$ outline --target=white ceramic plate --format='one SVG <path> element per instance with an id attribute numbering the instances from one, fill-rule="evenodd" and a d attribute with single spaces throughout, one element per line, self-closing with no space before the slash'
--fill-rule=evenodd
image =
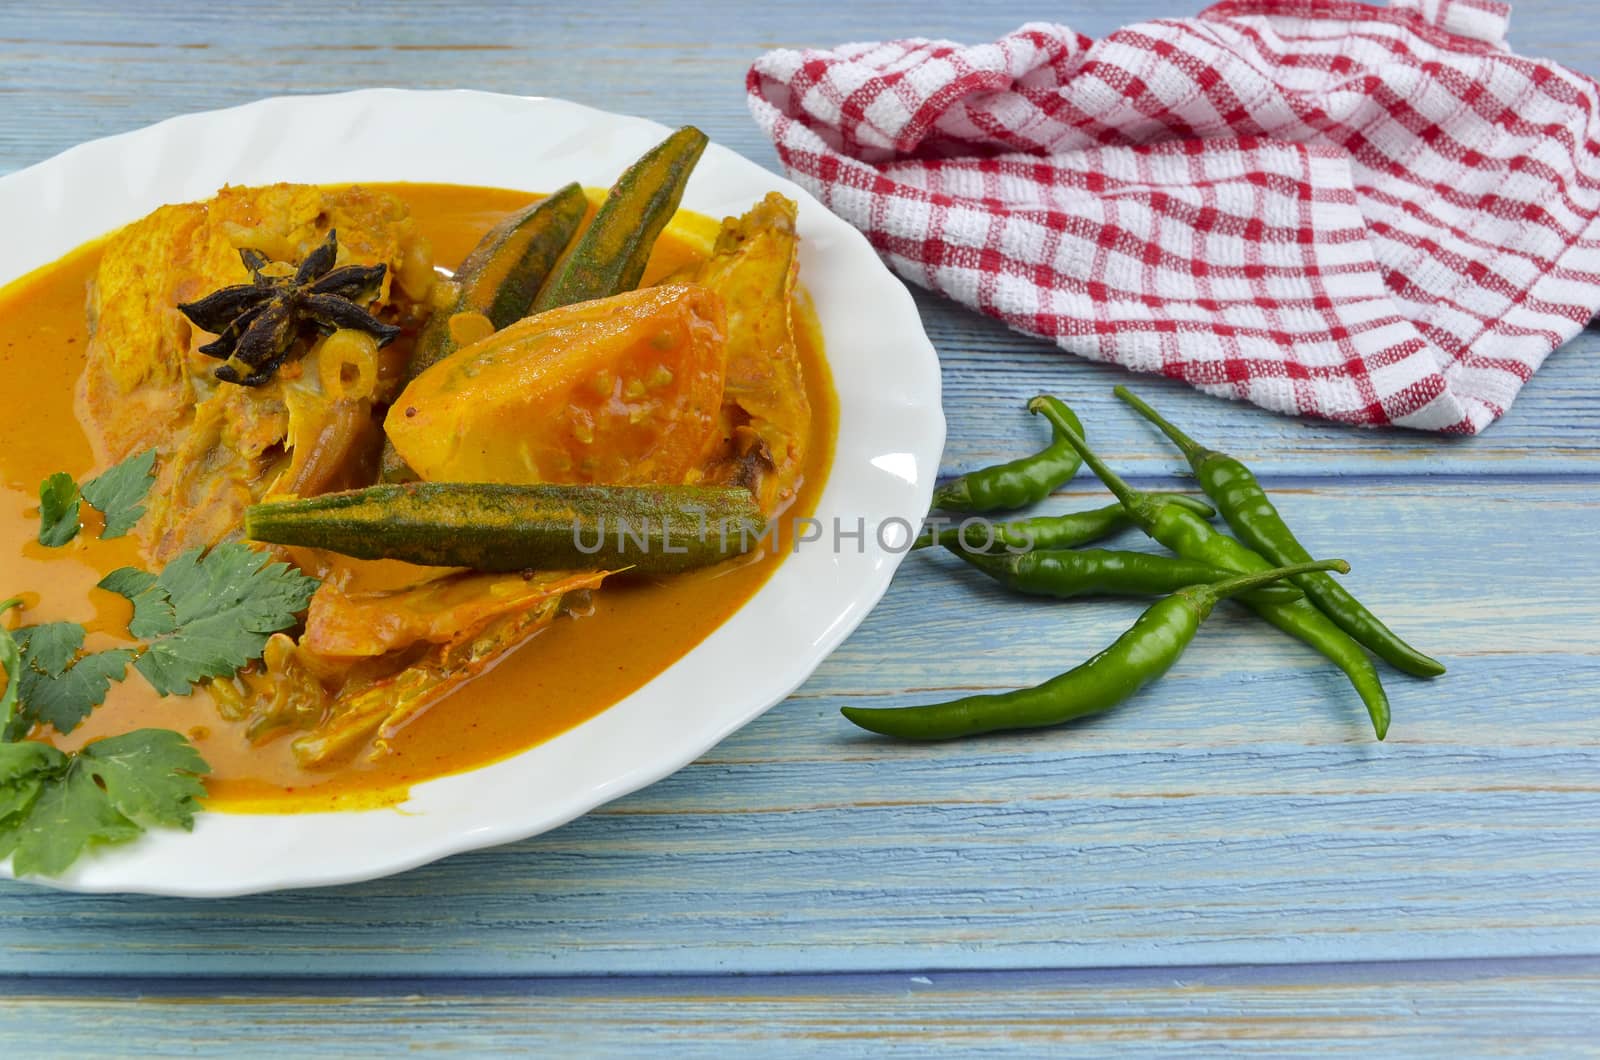
<path id="1" fill-rule="evenodd" d="M 798 200 L 802 279 L 816 302 L 840 404 L 836 456 L 816 517 L 869 528 L 862 552 L 822 541 L 788 557 L 756 596 L 704 642 L 637 692 L 583 725 L 500 763 L 416 786 L 404 806 L 387 810 L 270 816 L 203 813 L 193 833 L 162 831 L 85 857 L 53 885 L 73 890 L 215 896 L 357 881 L 395 873 L 459 852 L 534 836 L 676 771 L 784 698 L 856 627 L 882 595 L 903 553 L 879 544 L 879 527 L 891 544 L 927 507 L 944 437 L 938 364 L 907 289 L 883 267 L 863 237 L 799 188 L 715 143 L 706 151 L 687 188 L 684 206 L 717 217 L 741 212 L 770 190 Z M 557 100 L 477 93 L 373 90 L 331 96 L 276 98 L 228 110 L 191 115 L 84 145 L 0 181 L 0 285 L 166 203 L 208 198 L 224 183 L 393 181 L 440 182 L 544 190 L 572 180 L 602 186 L 668 131 L 662 126 Z"/>

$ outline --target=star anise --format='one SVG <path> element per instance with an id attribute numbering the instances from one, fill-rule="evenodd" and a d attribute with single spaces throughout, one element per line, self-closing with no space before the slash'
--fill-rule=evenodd
<path id="1" fill-rule="evenodd" d="M 309 334 L 330 334 L 341 327 L 364 331 L 384 346 L 402 330 L 377 320 L 356 300 L 369 301 L 385 274 L 386 265 L 333 267 L 337 256 L 337 233 L 331 229 L 325 240 L 302 261 L 292 275 L 265 275 L 270 259 L 253 249 L 240 249 L 240 256 L 253 278 L 251 283 L 223 288 L 203 298 L 177 307 L 193 324 L 219 337 L 198 348 L 202 353 L 226 361 L 213 373 L 218 380 L 254 388 L 268 381 L 301 339 Z"/>

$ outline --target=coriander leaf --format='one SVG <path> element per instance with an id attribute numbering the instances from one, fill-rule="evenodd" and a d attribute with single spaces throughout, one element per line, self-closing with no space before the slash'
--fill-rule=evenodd
<path id="1" fill-rule="evenodd" d="M 227 677 L 260 655 L 270 634 L 294 625 L 297 613 L 305 609 L 319 582 L 286 564 L 268 562 L 268 555 L 234 541 L 203 552 L 197 548 L 176 556 L 155 579 L 139 578 L 123 569 L 107 577 L 101 585 L 129 597 L 136 612 L 130 631 L 148 642 L 133 664 L 160 694 L 188 694 L 193 684 L 206 677 Z"/>
<path id="2" fill-rule="evenodd" d="M 0 829 L 4 828 L 9 818 L 26 811 L 43 783 L 63 768 L 68 759 L 64 753 L 47 744 L 31 741 L 0 744 Z"/>
<path id="3" fill-rule="evenodd" d="M 57 472 L 42 481 L 39 492 L 41 525 L 37 538 L 40 544 L 50 547 L 60 547 L 71 541 L 78 534 L 80 510 L 79 490 L 72 476 L 64 472 Z"/>
<path id="4" fill-rule="evenodd" d="M 30 665 L 24 667 L 20 691 L 21 709 L 18 717 L 30 723 L 47 722 L 62 734 L 70 733 L 105 699 L 111 682 L 121 680 L 130 661 L 134 661 L 135 653 L 127 649 L 112 649 L 82 656 L 68 668 L 54 675 L 43 674 Z"/>
<path id="5" fill-rule="evenodd" d="M 45 781 L 45 777 L 41 775 L 29 775 L 10 779 L 0 780 L 0 828 L 4 828 L 10 818 L 27 812 Z M 15 743 L 4 746 L 24 746 Z M 0 852 L 0 857 L 4 857 L 4 852 Z"/>
<path id="6" fill-rule="evenodd" d="M 12 854 L 15 875 L 60 875 L 90 844 L 123 842 L 142 834 L 146 825 L 169 824 L 190 829 L 204 788 L 198 777 L 209 769 L 182 734 L 166 730 L 145 729 L 97 741 L 70 755 L 38 742 L 0 744 L 0 859 Z"/>
<path id="7" fill-rule="evenodd" d="M 114 592 L 130 600 L 134 608 L 134 614 L 129 624 L 129 631 L 133 636 L 143 638 L 160 635 L 172 629 L 174 618 L 171 603 L 165 592 L 147 592 L 157 581 L 157 576 L 133 567 L 123 567 L 109 573 L 98 583 L 98 587 Z"/>
<path id="8" fill-rule="evenodd" d="M 63 672 L 83 647 L 86 633 L 82 625 L 69 622 L 53 622 L 19 628 L 15 634 L 22 652 L 31 667 L 48 676 L 55 676 Z"/>
<path id="9" fill-rule="evenodd" d="M 184 736 L 171 730 L 143 729 L 89 743 L 78 755 L 78 763 L 99 781 L 113 806 L 123 815 L 141 825 L 169 825 L 191 830 L 199 799 L 206 791 L 200 777 L 210 771 L 206 762 Z"/>
<path id="10" fill-rule="evenodd" d="M 19 841 L 21 823 L 31 810 L 44 786 L 62 773 L 68 760 L 67 755 L 46 744 L 34 742 L 0 744 L 0 859 L 7 857 Z"/>
<path id="11" fill-rule="evenodd" d="M 121 679 L 134 653 L 126 649 L 113 649 L 78 657 L 85 640 L 85 629 L 77 623 L 56 622 L 21 628 L 14 633 L 24 662 L 18 673 L 19 710 L 5 732 L 0 732 L 0 739 L 18 739 L 35 723 L 46 722 L 62 733 L 71 732 L 105 698 L 111 681 Z"/>
<path id="12" fill-rule="evenodd" d="M 21 777 L 45 774 L 57 770 L 66 763 L 68 755 L 47 744 L 35 740 L 0 744 L 0 784 Z"/>
<path id="13" fill-rule="evenodd" d="M 63 773 L 43 785 L 27 813 L 5 828 L 10 836 L 0 836 L 0 848 L 13 847 L 13 872 L 17 875 L 60 875 L 90 844 L 123 842 L 141 834 L 142 829 L 119 812 L 91 774 L 77 759 L 69 763 Z"/>
<path id="14" fill-rule="evenodd" d="M 146 512 L 142 502 L 154 481 L 153 469 L 156 452 L 153 448 L 142 453 L 129 457 L 101 474 L 85 482 L 81 489 L 81 497 L 104 515 L 105 525 L 100 538 L 115 538 L 125 535 Z"/>
<path id="15" fill-rule="evenodd" d="M 20 649 L 10 631 L 0 624 L 0 669 L 3 669 L 6 682 L 4 692 L 0 694 L 0 739 L 2 739 L 17 713 L 22 662 Z M 21 599 L 15 597 L 0 603 L 0 614 L 20 604 Z M 5 816 L 4 810 L 0 810 L 0 820 Z M 0 778 L 4 777 L 4 773 L 0 771 Z"/>

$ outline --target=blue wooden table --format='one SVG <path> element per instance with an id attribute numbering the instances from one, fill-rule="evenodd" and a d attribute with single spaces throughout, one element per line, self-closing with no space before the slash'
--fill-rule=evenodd
<path id="1" fill-rule="evenodd" d="M 1600 1026 L 1600 383 L 1592 333 L 1553 356 L 1501 423 L 1471 441 L 1296 422 L 1153 382 L 1144 389 L 1219 447 L 1247 455 L 1318 552 L 1360 560 L 1351 587 L 1452 665 L 1433 685 L 1394 678 L 1395 728 L 1379 746 L 1335 669 L 1271 631 L 1222 613 L 1171 677 L 1124 711 L 1068 730 L 918 750 L 861 739 L 837 717 L 840 704 L 913 702 L 954 689 L 999 689 L 1044 678 L 1096 649 L 1137 612 L 1131 603 L 1067 607 L 1007 600 L 933 556 L 912 557 L 867 622 L 793 697 L 674 777 L 545 836 L 364 885 L 216 902 L 77 896 L 0 883 L 0 1056 L 150 1053 L 328 1055 L 408 1049 L 707 1052 L 718 1044 L 824 1052 L 918 1051 L 940 1042 L 972 1051 L 1098 1055 L 1115 1044 L 1149 1052 L 1569 1053 L 1596 1048 Z M 918 34 L 985 40 L 1030 19 L 1057 19 L 1093 36 L 1146 17 L 1193 12 L 1171 0 L 863 3 L 523 4 L 480 2 L 203 4 L 63 1 L 0 8 L 0 171 L 28 165 L 82 140 L 261 96 L 387 84 L 552 94 L 673 124 L 691 121 L 763 165 L 776 162 L 744 110 L 742 72 L 763 48 Z M 1041 388 L 1069 395 L 1111 459 L 1147 484 L 1176 482 L 1168 452 L 1108 394 L 1120 376 L 919 294 L 928 328 L 943 358 L 950 473 L 1026 448 L 1037 436 L 1020 403 Z M 1513 17 L 1513 45 L 1600 74 L 1593 0 L 1527 0 Z M 1083 506 L 1083 478 L 1056 506 Z"/>

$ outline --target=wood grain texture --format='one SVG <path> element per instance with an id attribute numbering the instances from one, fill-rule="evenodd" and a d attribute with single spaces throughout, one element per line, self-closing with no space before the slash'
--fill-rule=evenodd
<path id="1" fill-rule="evenodd" d="M 837 715 L 839 705 L 909 703 L 1038 681 L 1104 646 L 1139 610 L 1131 601 L 1065 603 L 1010 599 L 942 554 L 911 556 L 879 609 L 792 698 L 679 774 L 544 837 L 461 857 L 394 879 L 335 889 L 208 903 L 60 895 L 17 885 L 0 890 L 0 973 L 409 974 L 699 973 L 1220 963 L 1600 952 L 1600 893 L 1592 885 L 1600 836 L 1600 666 L 1594 600 L 1571 566 L 1600 522 L 1600 499 L 1590 483 L 1443 480 L 1321 483 L 1282 492 L 1283 509 L 1321 553 L 1359 557 L 1349 584 L 1398 627 L 1442 654 L 1453 670 L 1439 681 L 1389 680 L 1397 718 L 1388 743 L 1378 745 L 1342 676 L 1318 656 L 1232 609 L 1220 612 L 1169 677 L 1117 712 L 1070 728 L 927 748 L 889 743 L 858 733 Z M 1451 601 L 1443 576 L 1492 568 L 1471 602 Z"/>
<path id="2" fill-rule="evenodd" d="M 224 1021 L 244 1047 L 332 1055 L 380 1042 L 482 1052 L 579 1044 L 596 1052 L 649 1044 L 688 1052 L 713 1042 L 796 1051 L 918 1051 L 938 1036 L 966 1051 L 1100 1053 L 1113 1044 L 1176 1052 L 1575 1053 L 1594 1041 L 1600 925 L 1600 570 L 1600 413 L 1593 332 L 1555 354 L 1499 425 L 1468 441 L 1290 420 L 1151 380 L 1139 388 L 1204 440 L 1250 459 L 1317 553 L 1352 559 L 1351 588 L 1453 668 L 1434 684 L 1391 678 L 1396 728 L 1378 746 L 1338 673 L 1305 650 L 1231 612 L 1221 613 L 1169 678 L 1117 713 L 1066 730 L 926 749 L 859 736 L 836 713 L 843 703 L 895 704 L 1040 680 L 1105 644 L 1138 609 L 1126 601 L 1063 605 L 1007 599 L 942 556 L 912 556 L 879 609 L 795 696 L 676 776 L 546 836 L 361 886 L 209 903 L 57 894 L 22 884 L 0 884 L 0 975 L 117 978 L 0 983 L 0 1055 L 46 1055 L 63 1044 L 115 1053 L 128 1041 L 173 1053 Z M 390 84 L 554 94 L 675 124 L 686 120 L 766 166 L 775 159 L 744 111 L 742 72 L 761 49 L 910 34 L 984 40 L 1037 17 L 1097 35 L 1135 19 L 1192 12 L 1169 1 L 762 5 L 739 3 L 545 5 L 473 2 L 207 5 L 154 1 L 0 6 L 0 172 L 30 164 L 77 142 L 184 112 L 274 95 Z M 948 474 L 1030 447 L 1043 435 L 1021 402 L 1045 388 L 1072 399 L 1105 455 L 1144 484 L 1174 484 L 1177 465 L 1153 433 L 1109 396 L 1124 372 L 1080 361 L 922 293 L 917 298 L 944 365 Z M 1583 0 L 1518 3 L 1512 44 L 1597 73 L 1593 12 Z M 1091 973 L 1023 969 L 1528 957 L 1536 961 Z M 167 983 L 165 976 L 423 976 L 412 986 L 305 981 L 269 993 L 239 981 Z M 523 982 L 434 978 L 595 975 L 652 978 Z M 1054 507 L 1102 502 L 1082 479 Z M 724 974 L 817 973 L 745 980 Z"/>
<path id="3" fill-rule="evenodd" d="M 17 1056 L 82 1056 L 87 1048 L 123 1056 L 133 1043 L 182 1043 L 182 1055 L 227 1057 L 273 1053 L 309 1058 L 348 1056 L 351 1042 L 388 1043 L 429 1054 L 635 1056 L 646 1042 L 650 1056 L 703 1056 L 717 1047 L 768 1055 L 923 1055 L 936 1050 L 960 1055 L 1098 1057 L 1108 1053 L 1280 1056 L 1292 1051 L 1337 1056 L 1574 1055 L 1592 1049 L 1600 1026 L 1600 961 L 1519 961 L 1491 966 L 1415 963 L 1371 969 L 1336 967 L 998 973 L 545 980 L 476 982 L 404 981 L 331 986 L 321 980 L 259 984 L 247 981 L 110 983 L 90 981 L 0 983 L 15 1017 Z M 73 1027 L 74 1052 L 62 1048 L 61 1027 Z"/>

